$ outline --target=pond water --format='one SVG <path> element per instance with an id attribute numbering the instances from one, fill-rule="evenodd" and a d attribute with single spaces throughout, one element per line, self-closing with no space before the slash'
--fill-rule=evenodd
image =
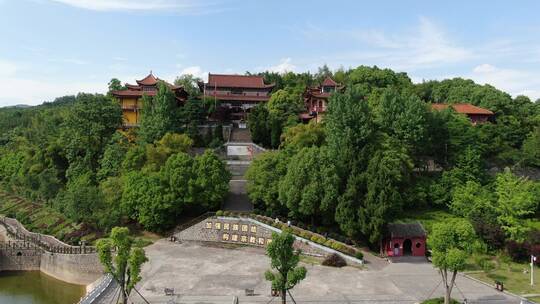
<path id="1" fill-rule="evenodd" d="M 85 286 L 66 283 L 46 275 L 39 271 L 8 271 L 4 272 L 0 272 L 0 304 L 70 304 L 77 303 L 85 293 Z"/>

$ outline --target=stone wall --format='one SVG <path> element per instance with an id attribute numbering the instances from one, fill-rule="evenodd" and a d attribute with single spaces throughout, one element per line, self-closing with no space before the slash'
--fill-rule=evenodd
<path id="1" fill-rule="evenodd" d="M 245 218 L 219 217 L 211 217 L 200 222 L 174 235 L 180 240 L 189 241 L 216 242 L 255 246 L 258 247 L 264 247 L 271 242 L 272 232 L 279 231 L 272 227 L 266 227 L 251 219 Z M 317 256 L 324 256 L 329 253 L 311 245 L 308 241 L 304 241 L 297 238 L 294 245 L 295 248 L 301 250 L 305 254 Z"/>
<path id="2" fill-rule="evenodd" d="M 0 245 L 0 271 L 10 271 L 33 270 L 39 270 L 42 251 L 39 247 L 35 247 L 30 244 L 22 242 L 10 242 L 2 242 Z"/>
<path id="3" fill-rule="evenodd" d="M 74 284 L 85 285 L 90 284 L 103 275 L 103 268 L 98 258 L 97 254 L 62 254 L 45 252 L 41 257 L 39 269 L 46 274 L 60 280 Z"/>
<path id="4" fill-rule="evenodd" d="M 97 253 L 88 253 L 84 254 L 72 253 L 58 253 L 45 250 L 42 246 L 43 244 L 52 245 L 57 251 L 64 252 L 73 252 L 69 249 L 75 248 L 79 250 L 74 252 L 81 251 L 81 248 L 64 244 L 52 237 L 48 237 L 43 235 L 39 235 L 39 242 L 33 243 L 36 238 L 22 226 L 18 226 L 19 232 L 23 231 L 26 241 L 18 240 L 13 237 L 20 234 L 8 233 L 7 228 L 14 226 L 8 225 L 9 226 L 0 225 L 0 233 L 1 237 L 4 241 L 0 242 L 0 271 L 11 270 L 39 270 L 50 276 L 63 281 L 74 284 L 86 285 L 91 283 L 103 275 L 103 268 L 98 258 Z M 61 246 L 56 246 L 56 242 L 60 242 Z M 83 250 L 90 249 L 88 247 Z"/>

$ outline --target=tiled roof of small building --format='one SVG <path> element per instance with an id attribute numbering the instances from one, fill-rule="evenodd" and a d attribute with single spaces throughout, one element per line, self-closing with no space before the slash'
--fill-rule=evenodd
<path id="1" fill-rule="evenodd" d="M 435 103 L 431 105 L 431 107 L 436 110 L 443 110 L 447 108 L 450 106 L 458 113 L 463 114 L 467 114 L 471 115 L 475 114 L 486 115 L 491 115 L 495 114 L 492 111 L 466 103 L 449 104 L 441 103 Z"/>
<path id="2" fill-rule="evenodd" d="M 399 238 L 408 237 L 422 237 L 426 236 L 426 232 L 423 227 L 420 223 L 416 222 L 417 223 L 391 223 L 387 225 L 387 228 L 391 238 L 395 238 L 395 237 Z"/>
<path id="3" fill-rule="evenodd" d="M 333 78 L 328 77 L 327 76 L 323 82 L 322 82 L 321 86 L 338 86 L 339 84 L 332 79 Z"/>

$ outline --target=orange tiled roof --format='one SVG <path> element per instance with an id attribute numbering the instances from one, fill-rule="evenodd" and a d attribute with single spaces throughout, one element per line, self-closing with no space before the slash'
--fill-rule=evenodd
<path id="1" fill-rule="evenodd" d="M 332 78 L 328 77 L 327 76 L 323 82 L 322 82 L 321 86 L 338 86 L 338 83 L 333 80 Z"/>
<path id="2" fill-rule="evenodd" d="M 435 104 L 431 104 L 432 109 L 439 110 L 439 111 L 448 108 L 448 106 L 452 106 L 453 109 L 458 113 L 472 115 L 491 115 L 495 114 L 492 111 L 466 103 L 449 104 L 439 103 L 433 103 Z"/>
<path id="3" fill-rule="evenodd" d="M 144 85 L 151 86 L 157 84 L 158 80 L 152 73 L 151 71 L 150 74 L 141 80 L 136 80 L 136 82 L 140 85 Z"/>
<path id="4" fill-rule="evenodd" d="M 274 87 L 274 84 L 266 85 L 262 76 L 246 75 L 236 75 L 214 74 L 209 74 L 207 86 L 210 87 L 223 87 L 246 88 L 255 88 L 268 89 Z"/>

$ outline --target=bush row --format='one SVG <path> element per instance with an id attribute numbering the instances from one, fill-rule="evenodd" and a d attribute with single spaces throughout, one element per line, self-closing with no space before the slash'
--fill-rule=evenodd
<path id="1" fill-rule="evenodd" d="M 238 216 L 240 215 L 250 217 L 266 224 L 274 227 L 286 232 L 288 232 L 297 236 L 340 252 L 363 260 L 363 254 L 361 251 L 354 247 L 324 236 L 292 225 L 290 226 L 280 221 L 277 222 L 272 218 L 260 215 L 225 211 L 216 211 L 216 216 Z"/>

